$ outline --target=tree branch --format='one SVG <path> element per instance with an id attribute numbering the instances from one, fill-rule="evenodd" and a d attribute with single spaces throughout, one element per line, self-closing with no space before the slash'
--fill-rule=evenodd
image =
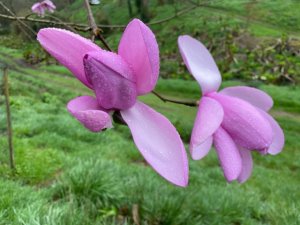
<path id="1" fill-rule="evenodd" d="M 0 0 L 0 4 L 13 18 L 14 16 L 15 20 L 17 20 L 20 25 L 21 23 L 20 27 L 21 31 L 22 29 L 25 34 L 29 36 L 29 40 L 30 38 L 31 40 L 30 35 L 28 35 L 26 31 L 25 31 L 21 25 L 22 25 L 32 32 L 35 36 L 36 34 L 36 33 L 32 28 L 22 21 L 18 19 L 18 17 L 1 1 Z"/>
<path id="2" fill-rule="evenodd" d="M 75 30 L 80 31 L 86 32 L 91 30 L 91 27 L 85 24 L 80 24 L 68 22 L 63 22 L 50 20 L 34 18 L 32 18 L 28 17 L 32 15 L 31 13 L 29 16 L 23 17 L 16 17 L 3 14 L 0 14 L 0 18 L 8 19 L 11 20 L 15 20 L 32 22 L 36 22 L 40 23 L 56 25 L 63 26 L 70 26 L 74 28 Z"/>
<path id="3" fill-rule="evenodd" d="M 44 15 L 47 17 L 54 19 L 59 22 L 64 23 L 60 18 L 50 15 Z M 70 30 L 75 33 L 77 33 L 77 31 L 71 26 L 67 24 L 63 25 L 68 28 Z"/>
<path id="4" fill-rule="evenodd" d="M 90 0 L 84 0 L 88 15 L 89 24 L 92 29 L 92 34 L 93 32 L 92 38 L 91 38 L 94 43 L 95 38 L 97 38 L 98 37 L 105 47 L 110 51 L 112 51 L 112 50 L 107 43 L 101 34 L 102 30 L 98 27 L 96 23 L 90 6 L 89 1 Z"/>
<path id="5" fill-rule="evenodd" d="M 164 102 L 169 102 L 177 104 L 180 104 L 192 107 L 197 107 L 199 105 L 198 101 L 188 101 L 173 99 L 168 98 L 163 96 L 155 91 L 153 91 L 151 92 L 161 100 Z"/>
<path id="6" fill-rule="evenodd" d="M 0 18 L 3 18 L 11 20 L 16 20 L 33 22 L 37 22 L 47 24 L 59 25 L 66 26 L 70 26 L 74 28 L 76 30 L 85 32 L 93 30 L 92 26 L 84 24 L 81 24 L 69 22 L 64 22 L 48 20 L 44 19 L 34 18 L 30 18 L 31 14 L 29 16 L 21 17 L 16 17 L 3 14 L 0 14 Z M 205 6 L 205 4 L 201 5 L 195 5 L 191 7 L 179 11 L 172 16 L 159 20 L 147 23 L 146 23 L 148 26 L 155 25 L 167 22 L 173 19 L 189 12 L 196 8 L 201 6 Z M 115 29 L 120 28 L 124 28 L 128 25 L 121 24 L 117 25 L 100 24 L 96 27 L 101 30 L 101 28 L 108 28 Z"/>

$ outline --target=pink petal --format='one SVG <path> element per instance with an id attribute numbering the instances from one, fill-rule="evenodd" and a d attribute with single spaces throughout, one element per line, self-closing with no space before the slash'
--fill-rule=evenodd
<path id="1" fill-rule="evenodd" d="M 137 19 L 133 19 L 127 26 L 119 45 L 118 52 L 131 66 L 133 70 L 136 77 L 137 86 L 137 90 L 139 95 L 145 94 L 152 91 L 156 84 L 158 78 L 159 72 L 159 52 L 158 45 L 156 41 L 155 37 L 151 30 L 141 21 Z"/>
<path id="2" fill-rule="evenodd" d="M 246 101 L 259 108 L 265 111 L 267 111 L 271 109 L 273 105 L 273 101 L 271 97 L 266 93 L 258 89 L 250 87 L 244 86 L 238 86 L 234 87 L 229 87 L 222 90 L 219 93 L 230 96 L 239 98 Z"/>
<path id="3" fill-rule="evenodd" d="M 31 8 L 32 11 L 37 12 L 36 10 L 39 8 L 41 3 L 38 2 L 38 3 L 33 4 Z"/>
<path id="4" fill-rule="evenodd" d="M 39 31 L 37 37 L 38 40 L 45 50 L 51 54 L 55 58 L 63 65 L 69 69 L 82 83 L 91 88 L 91 84 L 87 80 L 85 76 L 83 64 L 83 58 L 86 53 L 92 51 L 102 51 L 100 48 L 89 40 L 69 31 L 63 29 L 51 28 L 44 28 Z"/>
<path id="5" fill-rule="evenodd" d="M 248 150 L 243 148 L 241 148 L 239 149 L 242 160 L 242 170 L 237 179 L 239 183 L 244 183 L 251 175 L 253 167 L 253 162 L 252 158 L 251 151 Z"/>
<path id="6" fill-rule="evenodd" d="M 285 140 L 284 134 L 283 131 L 279 125 L 272 116 L 271 116 L 267 113 L 261 110 L 260 109 L 260 113 L 267 119 L 270 124 L 272 128 L 273 132 L 273 140 L 267 152 L 268 153 L 272 155 L 275 155 L 281 152 L 284 146 Z"/>
<path id="7" fill-rule="evenodd" d="M 234 142 L 230 136 L 224 129 L 220 127 L 215 133 L 213 136 L 214 138 L 214 143 L 219 160 L 225 177 L 228 182 L 230 182 L 237 179 L 242 170 L 242 159 L 239 150 Z"/>
<path id="8" fill-rule="evenodd" d="M 52 1 L 50 0 L 45 0 L 41 3 L 43 3 L 47 6 L 48 10 L 52 10 L 56 9 L 56 7 Z"/>
<path id="9" fill-rule="evenodd" d="M 96 99 L 90 96 L 82 96 L 74 99 L 69 102 L 67 106 L 68 111 L 81 123 L 88 129 L 94 132 L 97 132 L 102 130 L 106 128 L 111 128 L 112 126 L 112 122 L 109 114 L 101 109 L 96 100 Z"/>
<path id="10" fill-rule="evenodd" d="M 84 64 L 85 68 L 86 76 L 92 85 L 96 95 L 98 103 L 100 106 L 106 109 L 127 109 L 135 104 L 137 95 L 136 90 L 136 84 L 128 79 L 128 77 L 132 77 L 132 73 L 126 62 L 124 62 L 122 58 L 113 53 L 105 51 L 101 53 L 95 52 L 91 52 L 87 54 L 84 58 Z M 111 59 L 110 61 L 107 59 Z"/>
<path id="11" fill-rule="evenodd" d="M 189 71 L 195 78 L 200 85 L 202 90 L 202 94 L 204 95 L 211 92 L 217 91 L 221 83 L 221 76 L 217 66 L 213 58 L 209 52 L 203 44 L 197 40 L 187 35 L 178 37 L 178 43 L 181 55 Z"/>
<path id="12" fill-rule="evenodd" d="M 228 96 L 221 94 L 214 93 L 212 94 L 208 95 L 218 101 L 222 105 L 224 112 L 224 118 L 222 123 L 222 127 L 228 132 L 233 139 L 237 145 L 241 146 L 249 150 L 257 150 L 261 151 L 267 149 L 270 145 L 272 141 L 272 136 L 273 134 L 272 129 L 269 123 L 261 114 L 256 107 L 245 101 L 234 97 Z"/>
<path id="13" fill-rule="evenodd" d="M 89 52 L 85 55 L 84 59 L 85 58 L 88 56 L 92 57 L 96 60 L 101 62 L 101 63 L 107 67 L 112 68 L 115 72 L 119 74 L 126 79 L 131 81 L 135 82 L 135 77 L 132 70 L 127 62 L 119 55 L 113 52 L 103 50 L 101 51 L 95 51 Z"/>
<path id="14" fill-rule="evenodd" d="M 191 156 L 193 160 L 199 160 L 206 156 L 209 152 L 212 146 L 213 140 L 212 136 L 209 136 L 205 141 L 198 145 L 192 148 L 190 147 Z"/>
<path id="15" fill-rule="evenodd" d="M 187 157 L 184 146 L 179 135 L 174 126 L 170 123 L 168 119 L 148 106 L 140 102 L 136 102 L 136 104 L 131 108 L 127 110 L 121 111 L 121 115 L 130 128 L 135 143 L 141 153 L 150 165 L 163 177 L 169 181 L 179 186 L 187 186 L 188 182 L 188 166 Z"/>
<path id="16" fill-rule="evenodd" d="M 36 3 L 32 6 L 31 10 L 33 10 L 31 11 L 41 16 L 43 16 L 45 12 L 45 9 L 41 3 Z"/>
<path id="17" fill-rule="evenodd" d="M 211 98 L 207 97 L 203 97 L 200 102 L 198 112 L 194 123 L 194 127 L 192 132 L 190 144 L 190 149 L 193 159 L 200 159 L 206 155 L 209 146 L 208 142 L 206 145 L 199 147 L 205 141 L 217 130 L 222 122 L 224 113 L 221 105 L 215 100 Z M 202 150 L 205 152 L 198 152 Z"/>

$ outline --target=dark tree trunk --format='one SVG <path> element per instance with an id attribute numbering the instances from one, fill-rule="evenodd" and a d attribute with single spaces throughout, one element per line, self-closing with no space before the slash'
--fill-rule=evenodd
<path id="1" fill-rule="evenodd" d="M 129 17 L 132 18 L 133 17 L 133 13 L 132 9 L 131 0 L 127 0 L 128 9 Z"/>

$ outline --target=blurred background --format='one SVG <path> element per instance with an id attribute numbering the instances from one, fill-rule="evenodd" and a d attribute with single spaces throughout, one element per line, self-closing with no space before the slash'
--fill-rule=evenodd
<path id="1" fill-rule="evenodd" d="M 178 50 L 177 39 L 179 35 L 188 34 L 201 41 L 209 49 L 216 61 L 222 74 L 223 86 L 248 85 L 265 91 L 274 98 L 274 107 L 271 112 L 285 132 L 286 144 L 283 152 L 275 156 L 254 154 L 254 170 L 249 180 L 242 185 L 235 182 L 228 184 L 223 176 L 214 149 L 201 161 L 190 161 L 190 185 L 186 188 L 174 187 L 154 172 L 147 164 L 133 143 L 129 129 L 125 126 L 115 124 L 113 129 L 100 133 L 90 133 L 68 114 L 65 106 L 68 101 L 76 96 L 91 94 L 66 68 L 61 66 L 41 49 L 34 34 L 42 27 L 57 27 L 76 30 L 80 35 L 91 38 L 90 31 L 83 31 L 88 22 L 83 0 L 52 1 L 58 7 L 54 13 L 46 13 L 44 17 L 32 15 L 31 7 L 36 1 L 28 0 L 0 0 L 0 67 L 1 71 L 0 122 L 0 224 L 139 224 L 159 225 L 164 224 L 186 225 L 201 224 L 300 224 L 300 145 L 299 141 L 300 135 L 300 0 L 209 0 L 102 0 L 91 6 L 98 26 L 103 30 L 102 35 L 115 52 L 124 28 L 132 18 L 139 18 L 149 25 L 158 40 L 161 61 L 160 76 L 156 91 L 167 97 L 183 100 L 199 100 L 201 96 L 200 88 L 186 69 Z M 155 95 L 149 94 L 139 98 L 168 117 L 178 130 L 187 148 L 197 108 L 161 102 Z M 2 71 L 3 67 L 8 67 L 10 105 L 15 157 L 15 169 L 10 170 L 8 153 L 5 99 L 3 93 Z M 97 41 L 98 46 L 104 47 L 101 42 Z M 68 21 L 68 26 L 60 25 Z M 20 24 L 16 17 L 25 24 Z M 77 26 L 71 23 L 82 24 Z"/>

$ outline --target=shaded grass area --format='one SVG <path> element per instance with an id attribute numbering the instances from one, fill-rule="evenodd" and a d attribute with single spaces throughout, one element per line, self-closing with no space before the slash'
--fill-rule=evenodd
<path id="1" fill-rule="evenodd" d="M 100 133 L 90 133 L 67 113 L 65 106 L 69 100 L 79 95 L 91 93 L 85 89 L 60 66 L 45 66 L 30 68 L 12 61 L 9 57 L 1 57 L 0 59 L 13 67 L 9 72 L 16 167 L 16 173 L 11 173 L 7 164 L 7 146 L 5 132 L 5 118 L 2 95 L 0 99 L 0 147 L 0 224 L 134 224 L 133 208 L 137 208 L 140 224 L 300 224 L 299 203 L 300 194 L 298 190 L 300 179 L 299 145 L 300 125 L 300 87 L 282 86 L 284 87 L 250 83 L 266 91 L 274 98 L 275 106 L 271 112 L 283 127 L 286 137 L 286 147 L 280 155 L 265 157 L 254 153 L 255 168 L 252 176 L 248 182 L 242 185 L 237 183 L 227 184 L 218 165 L 217 155 L 213 151 L 202 161 L 190 161 L 190 186 L 184 189 L 175 187 L 163 180 L 146 164 L 133 143 L 128 128 L 115 124 L 113 129 Z M 139 98 L 168 117 L 175 124 L 183 139 L 187 144 L 197 109 L 162 102 L 151 94 Z M 187 99 L 199 99 L 201 94 L 197 82 L 178 80 L 159 80 L 156 90 L 166 96 Z M 6 49 L 0 51 L 17 58 L 19 53 Z M 225 82 L 223 86 L 242 85 L 240 81 Z"/>

